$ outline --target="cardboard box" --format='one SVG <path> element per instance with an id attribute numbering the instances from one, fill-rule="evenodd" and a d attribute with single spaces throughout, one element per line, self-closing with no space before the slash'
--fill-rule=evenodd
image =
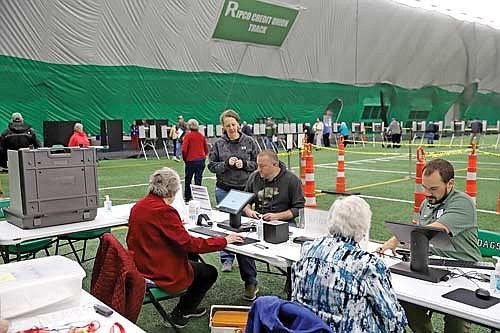
<path id="1" fill-rule="evenodd" d="M 65 309 L 71 307 L 79 306 L 83 278 L 86 276 L 85 272 L 77 262 L 61 256 L 49 256 L 40 258 L 0 265 L 0 319 L 9 319 L 36 315 Z"/>
<path id="2" fill-rule="evenodd" d="M 211 333 L 244 333 L 248 317 L 248 313 L 251 307 L 245 306 L 236 306 L 216 305 L 212 305 L 210 312 L 210 321 L 209 326 L 211 330 Z"/>

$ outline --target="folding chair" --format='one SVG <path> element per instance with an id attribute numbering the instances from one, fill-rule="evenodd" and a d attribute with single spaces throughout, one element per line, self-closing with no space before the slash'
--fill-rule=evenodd
<path id="1" fill-rule="evenodd" d="M 52 245 L 53 241 L 52 238 L 43 238 L 45 239 L 34 240 L 22 242 L 18 244 L 5 246 L 6 245 L 0 245 L 0 250 L 4 263 L 8 263 L 14 259 L 17 261 L 25 260 L 35 258 L 38 252 L 44 250 L 46 255 L 49 256 L 50 254 L 48 250 Z"/>
<path id="2" fill-rule="evenodd" d="M 171 299 L 182 296 L 186 290 L 173 294 L 167 292 L 160 289 L 154 282 L 144 278 L 137 269 L 132 256 L 111 233 L 107 233 L 102 236 L 100 245 L 97 254 L 92 273 L 91 288 L 91 293 L 106 304 L 110 306 L 133 322 L 135 322 L 141 309 L 137 307 L 137 303 L 142 300 L 142 304 L 147 304 L 152 303 L 155 308 L 160 314 L 164 321 L 172 326 L 175 331 L 179 332 L 178 328 L 173 324 L 169 316 L 159 302 L 164 300 Z M 121 280 L 125 276 L 125 281 Z"/>
<path id="3" fill-rule="evenodd" d="M 160 303 L 162 301 L 171 299 L 179 297 L 185 294 L 187 290 L 183 290 L 177 293 L 169 293 L 161 289 L 152 281 L 146 278 L 146 293 L 144 298 L 143 305 L 148 304 L 153 304 L 153 305 L 164 321 L 164 322 L 169 324 L 173 328 L 175 332 L 179 332 L 179 329 L 175 326 L 170 317 Z"/>
<path id="4" fill-rule="evenodd" d="M 85 258 L 87 242 L 88 240 L 100 238 L 103 234 L 111 232 L 111 228 L 102 228 L 93 230 L 78 232 L 60 236 L 58 236 L 56 243 L 56 249 L 55 254 L 58 255 L 59 251 L 59 247 L 64 244 L 60 244 L 60 240 L 66 240 L 68 245 L 72 248 L 72 252 L 64 254 L 65 255 L 73 253 L 78 263 L 81 265 L 85 262 L 93 259 L 94 257 L 89 258 Z M 76 249 L 75 244 L 79 241 L 83 241 L 83 245 L 81 249 Z M 77 255 L 79 251 L 83 252 L 81 258 Z"/>

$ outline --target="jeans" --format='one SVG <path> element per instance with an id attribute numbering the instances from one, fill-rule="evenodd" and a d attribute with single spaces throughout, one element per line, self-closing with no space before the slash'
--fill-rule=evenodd
<path id="1" fill-rule="evenodd" d="M 176 156 L 177 156 L 177 139 L 172 139 L 173 143 L 173 155 Z"/>
<path id="2" fill-rule="evenodd" d="M 273 141 L 273 138 L 266 137 L 266 149 L 271 150 L 278 151 L 278 147 L 277 143 Z"/>
<path id="3" fill-rule="evenodd" d="M 178 138 L 176 142 L 175 157 L 178 159 L 180 159 L 181 152 L 182 140 L 181 142 Z"/>
<path id="4" fill-rule="evenodd" d="M 425 136 L 427 140 L 427 144 L 433 144 L 434 142 L 434 135 L 435 137 L 434 133 L 425 133 Z"/>
<path id="5" fill-rule="evenodd" d="M 234 254 L 223 250 L 221 251 L 220 252 L 220 258 L 222 265 L 226 262 L 233 264 L 235 258 Z M 227 194 L 229 192 L 220 188 L 216 187 L 215 190 L 215 196 L 216 202 L 218 205 Z"/>
<path id="6" fill-rule="evenodd" d="M 185 185 L 184 198 L 186 202 L 192 200 L 192 195 L 190 187 L 192 180 L 194 174 L 195 185 L 201 185 L 203 172 L 205 168 L 205 159 L 201 159 L 192 161 L 185 162 Z"/>
<path id="7" fill-rule="evenodd" d="M 194 271 L 194 277 L 193 281 L 187 290 L 186 294 L 180 297 L 180 299 L 174 311 L 179 311 L 182 313 L 188 313 L 195 310 L 201 302 L 206 293 L 216 281 L 218 274 L 217 270 L 214 266 L 199 262 L 189 261 Z"/>
<path id="8" fill-rule="evenodd" d="M 323 134 L 323 145 L 326 147 L 330 147 L 330 143 L 329 136 L 330 138 L 330 133 L 325 133 L 327 134 Z"/>

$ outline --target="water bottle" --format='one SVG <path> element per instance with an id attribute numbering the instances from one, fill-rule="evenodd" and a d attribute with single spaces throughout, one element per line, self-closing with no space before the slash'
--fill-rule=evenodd
<path id="1" fill-rule="evenodd" d="M 111 212 L 112 210 L 112 201 L 110 199 L 109 195 L 106 195 L 105 197 L 104 206 L 104 210 L 107 212 Z"/>
<path id="2" fill-rule="evenodd" d="M 264 230 L 263 232 L 264 227 L 263 224 L 263 220 L 259 220 L 256 227 L 257 235 L 258 240 L 262 241 L 264 237 L 263 238 Z"/>
<path id="3" fill-rule="evenodd" d="M 195 222 L 197 221 L 198 216 L 200 213 L 200 205 L 199 201 L 195 200 L 191 200 L 189 203 L 189 217 L 190 221 Z"/>
<path id="4" fill-rule="evenodd" d="M 493 256 L 496 260 L 495 270 L 491 272 L 490 277 L 490 289 L 495 293 L 500 293 L 500 257 Z"/>

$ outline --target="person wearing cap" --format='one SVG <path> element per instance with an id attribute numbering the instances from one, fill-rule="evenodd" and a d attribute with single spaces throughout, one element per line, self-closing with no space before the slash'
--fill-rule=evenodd
<path id="1" fill-rule="evenodd" d="M 24 119 L 20 113 L 16 112 L 12 114 L 11 121 L 7 129 L 4 130 L 0 137 L 0 166 L 7 168 L 7 150 L 17 150 L 21 148 L 27 148 L 31 146 L 35 148 L 41 147 L 40 141 L 39 141 L 33 128 L 29 125 L 24 123 Z"/>
<path id="2" fill-rule="evenodd" d="M 83 125 L 80 123 L 75 123 L 74 127 L 74 131 L 73 134 L 70 138 L 67 146 L 70 147 L 88 147 L 90 144 L 89 140 L 86 134 L 83 130 Z"/>
<path id="3" fill-rule="evenodd" d="M 175 155 L 174 160 L 178 162 L 180 161 L 182 143 L 187 130 L 187 128 L 182 115 L 178 115 L 178 122 L 176 126 L 177 134 L 177 139 L 176 144 Z"/>

